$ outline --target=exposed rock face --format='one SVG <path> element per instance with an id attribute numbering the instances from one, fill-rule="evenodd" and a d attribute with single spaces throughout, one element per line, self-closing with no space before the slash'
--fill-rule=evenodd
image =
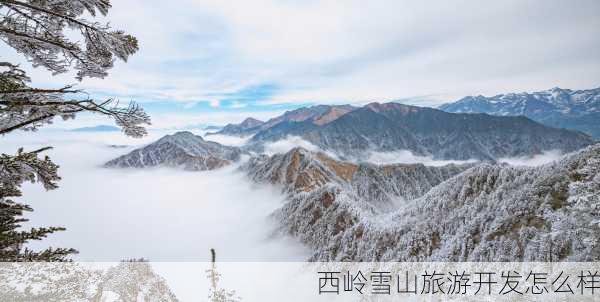
<path id="1" fill-rule="evenodd" d="M 600 143 L 566 156 L 562 160 L 539 167 L 514 167 L 503 164 L 478 164 L 470 168 L 462 166 L 426 167 L 420 165 L 366 166 L 319 159 L 320 155 L 297 149 L 283 155 L 257 158 L 243 167 L 254 181 L 281 184 L 289 195 L 288 201 L 272 215 L 282 224 L 282 230 L 298 237 L 316 251 L 311 260 L 330 261 L 600 261 L 600 154 Z M 392 198 L 401 198 L 402 202 L 392 202 Z M 369 177 L 360 177 L 362 172 Z"/>
<path id="2" fill-rule="evenodd" d="M 514 93 L 497 95 L 492 97 L 478 96 L 469 96 L 452 103 L 441 105 L 440 109 L 448 112 L 461 113 L 485 113 L 504 116 L 515 116 L 522 115 L 549 126 L 578 130 L 600 139 L 600 88 L 585 90 L 575 90 L 555 88 L 549 90 L 530 93 Z"/>
<path id="3" fill-rule="evenodd" d="M 400 164 L 379 166 L 366 163 L 356 164 L 335 160 L 321 153 L 314 153 L 301 148 L 296 148 L 285 154 L 277 154 L 271 157 L 264 156 L 252 158 L 242 167 L 255 182 L 281 185 L 284 191 L 291 196 L 311 194 L 324 188 L 336 188 L 337 191 L 332 193 L 331 197 L 342 191 L 355 197 L 362 204 L 362 208 L 374 213 L 383 213 L 395 209 L 406 200 L 412 199 L 422 195 L 439 183 L 469 168 L 473 164 L 461 165 L 449 165 L 441 167 L 431 167 L 420 164 Z"/>
<path id="4" fill-rule="evenodd" d="M 473 164 L 457 165 L 452 164 L 441 167 L 433 167 L 420 164 L 408 164 L 376 165 L 368 163 L 357 164 L 333 159 L 322 153 L 316 153 L 298 147 L 284 154 L 277 154 L 270 157 L 265 155 L 252 158 L 242 167 L 255 182 L 276 184 L 283 185 L 285 191 L 289 193 L 309 192 L 326 184 L 334 183 L 348 187 L 356 192 L 358 196 L 363 196 L 370 200 L 391 200 L 398 197 L 405 199 L 411 199 L 422 195 L 434 186 L 474 165 Z"/>
<path id="5" fill-rule="evenodd" d="M 159 166 L 176 167 L 181 167 L 187 170 L 210 170 L 226 166 L 239 159 L 242 153 L 239 148 L 234 147 L 224 146 L 215 142 L 206 141 L 199 136 L 195 135 L 190 132 L 185 131 L 165 136 L 153 143 L 112 160 L 105 164 L 106 167 L 139 168 Z"/>
<path id="6" fill-rule="evenodd" d="M 330 106 L 330 108 L 322 114 L 318 116 L 313 117 L 312 120 L 313 123 L 320 126 L 327 124 L 334 121 L 340 117 L 356 109 L 355 107 L 348 105 L 343 105 L 341 106 Z"/>
<path id="7" fill-rule="evenodd" d="M 283 115 L 271 119 L 261 126 L 260 131 L 263 131 L 282 123 L 306 122 L 311 124 L 322 125 L 332 121 L 344 114 L 352 111 L 357 108 L 349 105 L 328 106 L 330 105 L 316 105 L 318 106 L 307 107 L 285 112 Z"/>
<path id="8" fill-rule="evenodd" d="M 361 108 L 350 111 L 325 124 L 316 124 L 312 121 L 291 121 L 281 122 L 274 126 L 256 133 L 249 142 L 258 146 L 266 142 L 279 140 L 291 135 L 298 136 L 324 149 L 333 151 L 344 157 L 353 157 L 369 151 L 383 151 L 408 150 L 418 155 L 432 156 L 437 159 L 446 159 L 465 160 L 470 159 L 493 160 L 504 157 L 527 156 L 541 153 L 542 151 L 556 149 L 566 152 L 577 150 L 593 143 L 593 139 L 583 133 L 547 127 L 524 117 L 502 117 L 483 114 L 454 114 L 435 109 L 411 106 L 394 103 L 371 103 Z"/>

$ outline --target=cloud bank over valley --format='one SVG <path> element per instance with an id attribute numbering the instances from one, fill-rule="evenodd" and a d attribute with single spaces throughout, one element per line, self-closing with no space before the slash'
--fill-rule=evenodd
<path id="1" fill-rule="evenodd" d="M 100 167 L 103 163 L 136 147 L 160 137 L 163 133 L 151 132 L 150 136 L 141 140 L 129 139 L 118 133 L 99 133 L 89 134 L 53 132 L 51 140 L 46 131 L 20 137 L 18 133 L 5 137 L 6 142 L 0 148 L 1 153 L 14 153 L 19 145 L 29 150 L 52 144 L 55 148 L 47 153 L 60 166 L 59 173 L 62 179 L 57 190 L 46 191 L 38 184 L 28 184 L 24 186 L 22 200 L 33 206 L 34 212 L 26 215 L 32 222 L 25 226 L 64 226 L 68 230 L 56 233 L 39 243 L 33 243 L 32 248 L 48 247 L 74 247 L 81 253 L 75 259 L 87 261 L 118 261 L 122 259 L 143 257 L 155 261 L 209 261 L 209 248 L 217 249 L 221 261 L 300 261 L 306 259 L 306 251 L 295 240 L 273 235 L 274 227 L 268 218 L 269 214 L 280 205 L 284 197 L 276 189 L 252 184 L 233 166 L 214 171 L 196 173 L 164 168 L 150 169 L 109 169 Z M 115 148 L 109 145 L 127 145 L 127 147 Z"/>

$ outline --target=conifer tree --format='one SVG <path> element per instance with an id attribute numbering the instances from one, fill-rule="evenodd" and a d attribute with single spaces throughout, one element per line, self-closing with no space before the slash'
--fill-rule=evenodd
<path id="1" fill-rule="evenodd" d="M 35 67 L 43 67 L 54 75 L 74 70 L 79 81 L 87 77 L 105 78 L 116 59 L 125 61 L 139 49 L 136 38 L 119 30 L 113 30 L 109 25 L 92 20 L 99 15 L 106 15 L 111 7 L 110 0 L 0 0 L 0 40 L 21 54 Z M 116 99 L 97 101 L 84 92 L 69 85 L 54 89 L 32 87 L 28 76 L 18 65 L 0 60 L 0 136 L 19 130 L 34 131 L 58 117 L 67 120 L 82 112 L 90 112 L 111 117 L 127 136 L 138 137 L 145 135 L 146 131 L 143 125 L 150 123 L 150 119 L 141 107 L 134 103 L 122 107 Z M 19 150 L 13 155 L 4 154 L 0 155 L 0 261 L 57 261 L 68 260 L 68 256 L 77 251 L 73 249 L 53 248 L 35 252 L 25 247 L 30 240 L 39 240 L 54 232 L 64 230 L 60 227 L 45 227 L 22 231 L 22 224 L 27 221 L 22 215 L 27 211 L 32 211 L 32 207 L 12 199 L 21 196 L 20 186 L 27 181 L 41 183 L 46 190 L 56 189 L 60 178 L 57 173 L 58 166 L 42 153 L 50 148 L 45 147 L 34 151 Z M 90 21 L 83 16 L 89 16 Z"/>

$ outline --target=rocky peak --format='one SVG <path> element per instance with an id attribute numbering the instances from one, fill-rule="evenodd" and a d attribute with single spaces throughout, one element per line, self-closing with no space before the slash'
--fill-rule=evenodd
<path id="1" fill-rule="evenodd" d="M 445 111 L 453 113 L 484 113 L 503 116 L 513 116 L 522 115 L 551 127 L 578 130 L 600 139 L 600 125 L 597 121 L 600 117 L 600 88 L 584 90 L 574 90 L 555 87 L 547 90 L 535 92 L 508 93 L 489 97 L 480 96 L 476 97 L 465 97 L 453 103 L 443 104 L 439 108 Z"/>
<path id="2" fill-rule="evenodd" d="M 180 167 L 189 170 L 210 170 L 222 167 L 230 164 L 240 158 L 242 152 L 239 148 L 226 146 L 210 141 L 205 141 L 201 136 L 195 135 L 188 131 L 181 131 L 174 134 L 165 136 L 155 142 L 112 160 L 105 164 L 106 167 L 131 167 L 140 168 L 157 166 Z"/>
<path id="3" fill-rule="evenodd" d="M 255 119 L 251 117 L 247 118 L 243 121 L 243 122 L 239 124 L 240 126 L 246 129 L 248 129 L 260 126 L 260 125 L 264 124 L 264 122 L 257 119 Z"/>
<path id="4" fill-rule="evenodd" d="M 340 106 L 332 106 L 325 112 L 319 116 L 313 118 L 313 123 L 320 126 L 327 124 L 334 121 L 344 115 L 356 109 L 357 108 L 349 105 L 342 105 Z"/>

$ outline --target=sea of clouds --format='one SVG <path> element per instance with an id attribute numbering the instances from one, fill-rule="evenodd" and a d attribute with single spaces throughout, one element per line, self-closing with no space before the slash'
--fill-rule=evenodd
<path id="1" fill-rule="evenodd" d="M 103 133 L 99 132 L 87 133 L 42 130 L 36 133 L 15 133 L 2 138 L 0 153 L 15 153 L 19 146 L 31 150 L 46 146 L 54 146 L 47 153 L 55 163 L 60 164 L 59 173 L 62 179 L 57 190 L 46 191 L 38 184 L 25 183 L 21 200 L 33 207 L 34 211 L 25 216 L 31 220 L 25 227 L 40 226 L 64 226 L 68 230 L 50 235 L 47 239 L 30 245 L 35 249 L 49 246 L 76 248 L 80 253 L 74 259 L 88 261 L 117 261 L 130 258 L 145 258 L 154 261 L 206 261 L 210 259 L 209 249 L 216 248 L 220 261 L 302 261 L 308 257 L 308 252 L 294 239 L 273 235 L 276 227 L 268 218 L 269 214 L 282 204 L 284 196 L 274 188 L 252 184 L 233 166 L 214 171 L 192 172 L 164 168 L 150 169 L 110 169 L 101 167 L 107 161 L 157 139 L 168 132 L 151 132 L 149 136 L 142 139 L 127 138 L 119 132 Z M 126 145 L 115 149 L 109 145 Z"/>
<path id="2" fill-rule="evenodd" d="M 25 226 L 65 226 L 67 231 L 54 234 L 42 241 L 33 243 L 32 248 L 52 247 L 72 247 L 80 250 L 77 260 L 110 261 L 142 257 L 157 261 L 197 261 L 208 260 L 210 247 L 217 249 L 221 259 L 227 261 L 305 260 L 310 253 L 294 239 L 274 235 L 276 227 L 267 217 L 284 202 L 284 196 L 275 188 L 251 183 L 235 165 L 214 171 L 190 172 L 165 168 L 143 169 L 110 169 L 101 167 L 107 161 L 151 142 L 174 131 L 151 131 L 149 135 L 141 139 L 129 138 L 118 132 L 77 132 L 49 130 L 26 134 L 19 132 L 3 137 L 0 153 L 13 153 L 20 147 L 31 150 L 46 146 L 54 146 L 47 154 L 60 166 L 59 173 L 62 179 L 57 190 L 47 192 L 38 184 L 24 184 L 22 200 L 36 210 L 26 215 L 31 221 Z M 422 163 L 426 165 L 437 166 L 453 163 L 475 162 L 474 160 L 464 161 L 436 160 L 430 157 L 416 155 L 406 150 L 389 152 L 370 152 L 366 161 L 378 164 L 405 163 Z M 311 151 L 324 152 L 335 158 L 335 154 L 323 150 L 299 137 L 291 137 L 264 145 L 266 154 L 284 153 L 297 146 Z M 506 158 L 498 160 L 512 165 L 535 166 L 554 161 L 563 155 L 557 151 L 548 151 L 532 157 Z M 227 145 L 242 146 L 249 138 L 218 135 L 204 137 Z M 198 134 L 206 134 L 201 131 L 194 131 Z"/>
<path id="3" fill-rule="evenodd" d="M 73 247 L 80 251 L 74 260 L 89 261 L 114 261 L 142 257 L 153 261 L 152 266 L 166 281 L 181 301 L 194 301 L 207 295 L 208 284 L 205 271 L 211 248 L 216 248 L 220 271 L 223 275 L 222 286 L 234 290 L 247 301 L 279 301 L 288 295 L 289 280 L 278 276 L 296 276 L 295 283 L 312 284 L 314 275 L 298 274 L 298 264 L 272 261 L 305 261 L 311 253 L 295 239 L 274 234 L 277 227 L 267 217 L 284 202 L 284 196 L 275 188 L 251 183 L 235 165 L 214 171 L 193 172 L 164 168 L 142 169 L 110 169 L 101 167 L 104 162 L 154 141 L 167 134 L 172 134 L 174 130 L 154 130 L 142 139 L 128 138 L 118 132 L 74 132 L 53 130 L 34 133 L 18 132 L 3 137 L 0 146 L 0 153 L 13 153 L 20 147 L 31 150 L 46 146 L 54 146 L 47 154 L 60 166 L 59 172 L 62 178 L 58 190 L 46 191 L 38 184 L 24 184 L 22 200 L 33 207 L 35 211 L 25 216 L 31 220 L 24 227 L 45 226 L 63 226 L 68 229 L 29 246 L 35 249 L 47 247 Z M 370 152 L 366 161 L 378 164 L 405 163 L 421 163 L 434 166 L 475 161 L 458 161 L 438 160 L 425 156 L 418 156 L 406 150 L 389 152 Z M 323 150 L 299 137 L 290 137 L 265 145 L 265 154 L 285 153 L 297 146 L 316 152 L 324 152 L 335 158 L 335 154 Z M 504 158 L 498 161 L 513 165 L 534 166 L 554 161 L 563 155 L 557 151 L 548 151 L 532 157 Z M 206 139 L 228 145 L 243 146 L 249 138 L 219 135 L 206 136 L 204 131 L 192 130 Z M 314 295 L 306 290 L 294 294 L 298 301 L 309 301 Z M 248 273 L 255 277 L 262 272 L 274 273 L 248 283 Z M 266 297 L 265 289 L 275 286 L 281 290 L 268 290 L 270 299 Z"/>

